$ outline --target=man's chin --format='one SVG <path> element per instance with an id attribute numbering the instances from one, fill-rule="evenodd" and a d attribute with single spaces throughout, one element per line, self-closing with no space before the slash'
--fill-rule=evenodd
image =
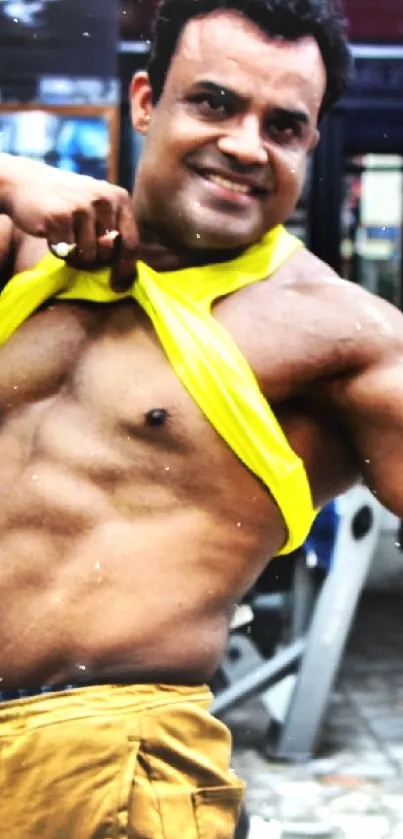
<path id="1" fill-rule="evenodd" d="M 238 251 L 246 249 L 260 240 L 263 235 L 261 231 L 244 231 L 240 232 L 232 230 L 206 229 L 194 227 L 193 231 L 189 231 L 188 246 L 195 250 L 216 252 L 227 251 Z"/>

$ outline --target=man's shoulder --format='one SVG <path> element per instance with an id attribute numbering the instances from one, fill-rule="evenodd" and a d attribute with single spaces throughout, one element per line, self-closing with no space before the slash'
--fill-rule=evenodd
<path id="1" fill-rule="evenodd" d="M 283 288 L 293 292 L 301 298 L 308 298 L 313 304 L 320 303 L 323 307 L 322 311 L 324 315 L 328 305 L 333 306 L 345 317 L 347 310 L 340 307 L 347 306 L 349 312 L 360 312 L 364 308 L 372 307 L 372 311 L 379 308 L 385 310 L 385 305 L 389 313 L 396 313 L 401 317 L 396 307 L 391 305 L 360 285 L 343 278 L 327 264 L 316 256 L 306 248 L 300 248 L 278 270 L 274 278 L 280 290 Z"/>
<path id="2" fill-rule="evenodd" d="M 272 277 L 262 284 L 259 310 L 270 324 L 270 334 L 273 334 L 273 321 L 278 327 L 278 332 L 289 335 L 291 348 L 297 357 L 314 359 L 316 370 L 329 370 L 331 375 L 356 370 L 392 357 L 403 357 L 403 316 L 398 308 L 357 284 L 342 278 L 326 264 L 306 249 L 299 249 L 291 256 Z"/>
<path id="3" fill-rule="evenodd" d="M 276 279 L 280 282 L 286 282 L 287 286 L 291 286 L 303 293 L 308 291 L 317 293 L 321 291 L 337 291 L 343 294 L 352 285 L 343 279 L 326 263 L 315 255 L 305 247 L 296 250 L 286 262 L 280 267 L 276 273 Z"/>

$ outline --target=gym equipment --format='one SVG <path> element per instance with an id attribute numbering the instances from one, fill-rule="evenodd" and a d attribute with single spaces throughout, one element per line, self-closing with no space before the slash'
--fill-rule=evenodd
<path id="1" fill-rule="evenodd" d="M 267 751 L 272 759 L 300 762 L 309 760 L 315 749 L 330 696 L 340 665 L 359 599 L 369 571 L 379 533 L 381 507 L 366 487 L 359 485 L 335 500 L 332 510 L 323 511 L 330 516 L 326 525 L 322 516 L 296 561 L 291 596 L 272 592 L 266 595 L 252 595 L 249 604 L 253 612 L 266 609 L 280 608 L 291 598 L 292 608 L 290 637 L 287 644 L 280 645 L 271 659 L 265 659 L 255 642 L 247 635 L 236 631 L 231 634 L 227 650 L 220 672 L 220 680 L 226 685 L 216 693 L 211 712 L 220 716 L 254 696 L 258 696 L 268 711 L 270 722 Z M 320 569 L 324 579 L 318 589 L 314 569 Z"/>

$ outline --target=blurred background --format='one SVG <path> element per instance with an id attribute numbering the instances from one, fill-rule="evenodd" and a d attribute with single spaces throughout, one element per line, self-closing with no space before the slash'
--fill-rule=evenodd
<path id="1" fill-rule="evenodd" d="M 214 712 L 227 720 L 234 734 L 234 766 L 248 783 L 247 805 L 238 829 L 239 839 L 287 839 L 291 837 L 330 837 L 344 839 L 403 839 L 403 566 L 401 523 L 382 508 L 365 487 L 358 487 L 324 510 L 302 552 L 273 562 L 240 606 L 223 663 L 213 685 L 215 696 Z M 0 150 L 41 159 L 61 168 L 110 179 L 131 189 L 142 142 L 131 129 L 128 90 L 132 74 L 146 65 L 155 0 L 0 0 Z M 311 159 L 304 194 L 288 226 L 313 252 L 351 282 L 360 284 L 402 309 L 403 300 L 403 0 L 345 0 L 355 67 L 348 93 L 323 123 L 321 143 Z"/>

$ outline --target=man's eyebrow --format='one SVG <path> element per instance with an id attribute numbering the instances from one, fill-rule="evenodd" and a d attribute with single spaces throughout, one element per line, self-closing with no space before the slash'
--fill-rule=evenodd
<path id="1" fill-rule="evenodd" d="M 310 125 L 311 121 L 308 113 L 302 109 L 294 108 L 274 107 L 276 108 L 269 109 L 269 114 L 271 119 L 287 119 L 291 121 L 298 122 L 304 125 Z"/>
<path id="2" fill-rule="evenodd" d="M 208 91 L 215 94 L 220 95 L 224 98 L 229 98 L 236 102 L 242 103 L 248 101 L 248 97 L 242 95 L 224 85 L 205 79 L 200 79 L 192 85 L 192 89 L 195 90 L 201 89 L 204 91 Z"/>

